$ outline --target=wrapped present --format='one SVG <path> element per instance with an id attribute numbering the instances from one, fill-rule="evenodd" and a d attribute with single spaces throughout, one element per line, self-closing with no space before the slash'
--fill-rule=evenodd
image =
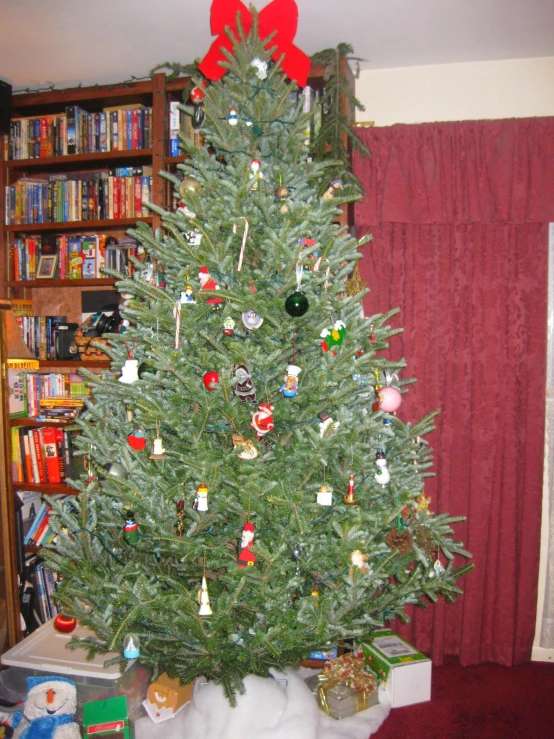
<path id="1" fill-rule="evenodd" d="M 326 713 L 338 719 L 342 719 L 359 711 L 367 709 L 378 702 L 377 691 L 377 683 L 374 677 L 364 671 L 364 659 L 355 657 L 351 654 L 345 654 L 326 663 L 318 677 L 317 697 L 320 708 Z"/>

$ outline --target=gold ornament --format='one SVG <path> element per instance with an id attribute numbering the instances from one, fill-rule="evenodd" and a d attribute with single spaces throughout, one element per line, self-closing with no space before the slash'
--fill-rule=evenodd
<path id="1" fill-rule="evenodd" d="M 352 297 L 366 289 L 367 284 L 361 277 L 359 270 L 359 264 L 357 261 L 350 279 L 346 282 L 348 296 Z"/>
<path id="2" fill-rule="evenodd" d="M 417 521 L 414 526 L 414 540 L 418 547 L 424 551 L 427 557 L 431 557 L 435 550 L 435 545 L 431 529 L 428 526 L 420 524 Z"/>
<path id="3" fill-rule="evenodd" d="M 428 514 L 428 510 L 431 499 L 430 497 L 426 497 L 423 492 L 414 500 L 418 505 L 418 512 L 426 511 Z"/>
<path id="4" fill-rule="evenodd" d="M 201 188 L 200 183 L 195 178 L 187 176 L 188 177 L 184 177 L 179 186 L 179 194 L 181 198 L 185 198 L 186 194 L 191 191 L 194 195 L 199 195 Z"/>

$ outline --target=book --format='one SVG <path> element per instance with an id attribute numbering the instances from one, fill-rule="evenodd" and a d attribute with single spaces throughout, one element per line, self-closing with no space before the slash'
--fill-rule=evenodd
<path id="1" fill-rule="evenodd" d="M 48 483 L 56 483 L 61 482 L 60 466 L 59 462 L 58 451 L 57 438 L 56 434 L 57 430 L 53 427 L 45 427 L 41 429 L 42 433 L 42 438 L 44 446 L 44 453 L 47 478 Z"/>
<path id="2" fill-rule="evenodd" d="M 33 471 L 31 454 L 30 449 L 30 445 L 28 433 L 28 429 L 21 428 L 19 429 L 20 441 L 20 447 L 22 460 L 22 464 L 25 480 L 26 482 L 33 483 Z"/>
<path id="3" fill-rule="evenodd" d="M 7 369 L 8 395 L 8 407 L 10 418 L 20 418 L 27 417 L 28 413 L 27 385 L 26 380 L 26 374 L 23 370 L 11 369 Z"/>
<path id="4" fill-rule="evenodd" d="M 24 545 L 29 545 L 31 541 L 35 535 L 44 517 L 46 510 L 47 505 L 45 501 L 42 501 L 33 521 L 25 537 L 24 541 Z"/>
<path id="5" fill-rule="evenodd" d="M 47 483 L 46 467 L 42 441 L 41 429 L 36 429 L 31 429 L 30 432 L 35 453 L 38 473 L 38 478 L 37 482 L 42 483 Z"/>

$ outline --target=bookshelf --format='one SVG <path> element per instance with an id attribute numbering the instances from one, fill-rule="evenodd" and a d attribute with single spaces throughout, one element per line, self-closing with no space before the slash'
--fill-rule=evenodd
<path id="1" fill-rule="evenodd" d="M 26 261 L 24 275 L 19 261 L 15 261 L 15 245 L 28 259 L 30 243 L 39 238 L 39 252 L 46 240 L 58 239 L 56 249 L 72 238 L 78 239 L 94 234 L 122 239 L 140 219 L 157 230 L 162 224 L 157 214 L 138 210 L 136 199 L 131 213 L 117 213 L 110 209 L 110 191 L 95 183 L 121 168 L 141 169 L 151 177 L 148 200 L 158 207 L 171 207 L 172 196 L 166 180 L 158 176 L 161 171 L 173 169 L 184 157 L 170 153 L 170 111 L 172 102 L 182 101 L 183 92 L 189 87 L 189 78 L 168 79 L 163 72 L 146 81 L 14 95 L 12 103 L 12 120 L 51 120 L 54 144 L 45 144 L 40 123 L 40 144 L 33 136 L 36 157 L 29 157 L 29 132 L 31 124 L 19 124 L 27 137 L 18 138 L 20 151 L 10 150 L 7 137 L 0 137 L 0 346 L 2 352 L 0 473 L 1 477 L 0 527 L 2 531 L 0 557 L 0 652 L 21 639 L 18 575 L 21 570 L 21 550 L 17 545 L 15 518 L 15 496 L 22 491 L 50 494 L 72 494 L 65 482 L 14 482 L 12 471 L 12 429 L 39 430 L 53 425 L 51 421 L 28 417 L 10 418 L 8 407 L 8 386 L 5 359 L 5 316 L 13 301 L 31 301 L 34 316 L 65 316 L 68 322 L 81 324 L 82 293 L 115 289 L 115 280 L 101 275 L 100 270 L 92 277 L 69 279 L 59 260 L 54 277 L 38 278 Z M 108 109 L 148 111 L 148 133 L 134 139 L 132 113 L 130 133 L 127 137 L 132 147 L 114 150 L 113 140 L 109 151 L 99 151 L 102 115 Z M 94 117 L 93 139 L 89 130 L 81 153 L 60 153 L 66 131 L 68 106 L 78 106 Z M 80 366 L 100 370 L 110 367 L 109 359 L 86 359 L 81 356 L 80 360 L 39 359 L 38 373 L 77 373 Z M 83 206 L 83 184 L 68 185 L 73 204 L 65 209 L 66 190 L 62 206 L 51 204 L 48 182 L 88 183 L 93 193 L 90 211 Z M 313 64 L 309 81 L 311 88 L 323 88 L 325 69 Z M 345 59 L 341 59 L 341 71 L 354 91 L 354 77 Z M 352 206 L 346 206 L 338 220 L 342 227 L 352 223 Z M 343 100 L 343 111 L 353 123 L 354 113 Z M 15 192 L 19 186 L 22 199 L 19 212 Z M 27 545 L 25 553 L 36 553 L 39 547 Z M 13 158 L 17 152 L 25 158 Z M 66 426 L 61 420 L 55 427 Z M 66 113 L 65 124 L 59 120 Z M 34 195 L 42 185 L 39 196 Z M 143 123 L 147 114 L 142 112 Z M 40 221 L 26 223 L 21 220 Z"/>

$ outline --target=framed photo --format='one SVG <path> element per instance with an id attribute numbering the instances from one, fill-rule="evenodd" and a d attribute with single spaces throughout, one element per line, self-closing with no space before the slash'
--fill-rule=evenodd
<path id="1" fill-rule="evenodd" d="M 37 279 L 52 279 L 55 275 L 57 265 L 58 257 L 57 255 L 42 255 L 40 258 L 36 275 Z"/>

